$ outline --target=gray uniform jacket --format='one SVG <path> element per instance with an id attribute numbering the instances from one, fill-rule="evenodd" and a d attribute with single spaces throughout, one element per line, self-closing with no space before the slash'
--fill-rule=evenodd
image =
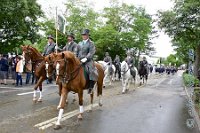
<path id="1" fill-rule="evenodd" d="M 95 53 L 96 49 L 95 51 L 95 46 L 93 42 L 92 42 L 89 38 L 85 44 L 84 41 L 79 42 L 78 47 L 81 49 L 78 52 L 78 57 L 80 60 L 84 58 L 87 58 L 87 62 L 85 64 L 86 71 L 89 73 L 89 79 L 95 81 L 99 80 L 98 79 L 98 73 L 93 61 L 93 57 Z"/>
<path id="2" fill-rule="evenodd" d="M 80 49 L 77 43 L 73 41 L 74 42 L 72 42 L 69 44 L 67 44 L 64 46 L 62 51 L 70 51 L 74 53 L 76 57 L 78 57 L 78 53 Z"/>
<path id="3" fill-rule="evenodd" d="M 50 54 L 54 52 L 55 50 L 55 45 L 56 47 L 55 43 L 53 43 L 49 45 L 49 44 L 46 45 L 44 49 L 43 55 L 45 56 Z"/>
<path id="4" fill-rule="evenodd" d="M 116 65 L 117 64 L 120 64 L 120 58 L 118 57 L 116 57 L 114 61 Z"/>
<path id="5" fill-rule="evenodd" d="M 111 64 L 112 64 L 112 58 L 110 56 L 106 56 L 103 61 L 108 62 Z"/>
<path id="6" fill-rule="evenodd" d="M 134 58 L 130 56 L 128 56 L 127 58 L 126 56 L 126 61 L 129 66 L 133 67 L 135 65 Z"/>

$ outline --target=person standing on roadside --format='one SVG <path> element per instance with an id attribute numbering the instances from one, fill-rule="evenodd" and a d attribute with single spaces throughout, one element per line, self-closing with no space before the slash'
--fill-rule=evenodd
<path id="1" fill-rule="evenodd" d="M 19 55 L 18 60 L 18 62 L 16 68 L 16 86 L 18 86 L 19 85 L 19 81 L 20 81 L 20 86 L 22 86 L 22 77 L 23 69 L 24 65 L 23 60 Z"/>
<path id="2" fill-rule="evenodd" d="M 1 84 L 7 85 L 7 79 L 6 81 L 7 77 L 9 68 L 8 60 L 6 56 L 7 55 L 3 55 L 3 59 L 2 57 L 0 62 L 1 66 L 1 72 L 2 74 L 0 78 L 3 80 L 3 84 L 2 82 Z"/>

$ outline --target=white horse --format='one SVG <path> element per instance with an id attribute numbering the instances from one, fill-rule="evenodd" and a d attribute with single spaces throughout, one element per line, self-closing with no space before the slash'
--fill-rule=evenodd
<path id="1" fill-rule="evenodd" d="M 131 81 L 134 80 L 134 89 L 136 84 L 137 78 L 136 77 L 138 72 L 136 68 L 137 67 L 134 67 L 135 71 L 136 72 L 132 75 L 131 76 L 131 71 L 129 67 L 129 66 L 126 61 L 123 61 L 121 64 L 121 70 L 122 84 L 123 89 L 122 92 L 123 94 L 127 91 L 129 90 L 130 84 Z"/>
<path id="2" fill-rule="evenodd" d="M 98 64 L 99 62 L 102 66 L 104 70 L 105 77 L 104 78 L 103 84 L 105 84 L 103 86 L 105 87 L 106 80 L 109 76 L 109 85 L 112 85 L 112 81 L 114 80 L 114 76 L 116 69 L 114 65 L 112 63 L 112 70 L 114 71 L 110 72 L 109 67 L 110 66 L 109 63 L 102 61 L 97 61 Z"/>

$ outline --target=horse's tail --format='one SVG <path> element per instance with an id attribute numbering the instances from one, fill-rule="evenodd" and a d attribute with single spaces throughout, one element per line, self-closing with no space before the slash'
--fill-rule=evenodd
<path id="1" fill-rule="evenodd" d="M 96 66 L 98 71 L 98 75 L 97 88 L 97 96 L 102 95 L 103 83 L 104 75 L 104 71 L 101 65 L 97 63 L 95 63 L 95 67 Z"/>

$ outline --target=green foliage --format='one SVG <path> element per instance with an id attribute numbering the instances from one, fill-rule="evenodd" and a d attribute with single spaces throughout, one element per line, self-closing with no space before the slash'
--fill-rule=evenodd
<path id="1" fill-rule="evenodd" d="M 183 76 L 183 80 L 185 85 L 188 86 L 198 86 L 199 84 L 199 80 L 196 78 L 194 78 L 196 77 L 190 74 L 184 73 Z"/>
<path id="2" fill-rule="evenodd" d="M 178 58 L 177 54 L 171 54 L 164 60 L 163 58 L 162 64 L 165 64 L 167 67 L 170 63 L 172 65 L 170 66 L 174 66 L 178 67 L 182 65 L 183 64 L 185 63 L 180 59 L 182 58 Z"/>
<path id="3" fill-rule="evenodd" d="M 33 43 L 36 42 L 39 36 L 37 34 L 39 26 L 37 22 L 37 19 L 43 15 L 43 14 L 40 7 L 36 1 L 36 0 L 4 0 L 0 2 L 0 49 L 0 53 L 5 53 L 9 51 L 13 51 L 15 47 L 22 45 L 22 44 L 24 40 L 29 40 Z"/>
<path id="4" fill-rule="evenodd" d="M 200 41 L 199 43 L 200 37 L 200 31 L 199 29 L 200 25 L 199 21 L 200 15 L 200 2 L 196 0 L 174 0 L 174 6 L 172 10 L 167 11 L 163 12 L 159 12 L 159 19 L 160 17 L 159 23 L 159 27 L 165 31 L 172 39 L 173 44 L 176 48 L 174 49 L 177 51 L 177 55 L 186 63 L 189 63 L 188 54 L 189 49 L 194 49 L 195 53 L 195 65 L 194 69 L 195 75 L 196 75 L 200 65 Z"/>

